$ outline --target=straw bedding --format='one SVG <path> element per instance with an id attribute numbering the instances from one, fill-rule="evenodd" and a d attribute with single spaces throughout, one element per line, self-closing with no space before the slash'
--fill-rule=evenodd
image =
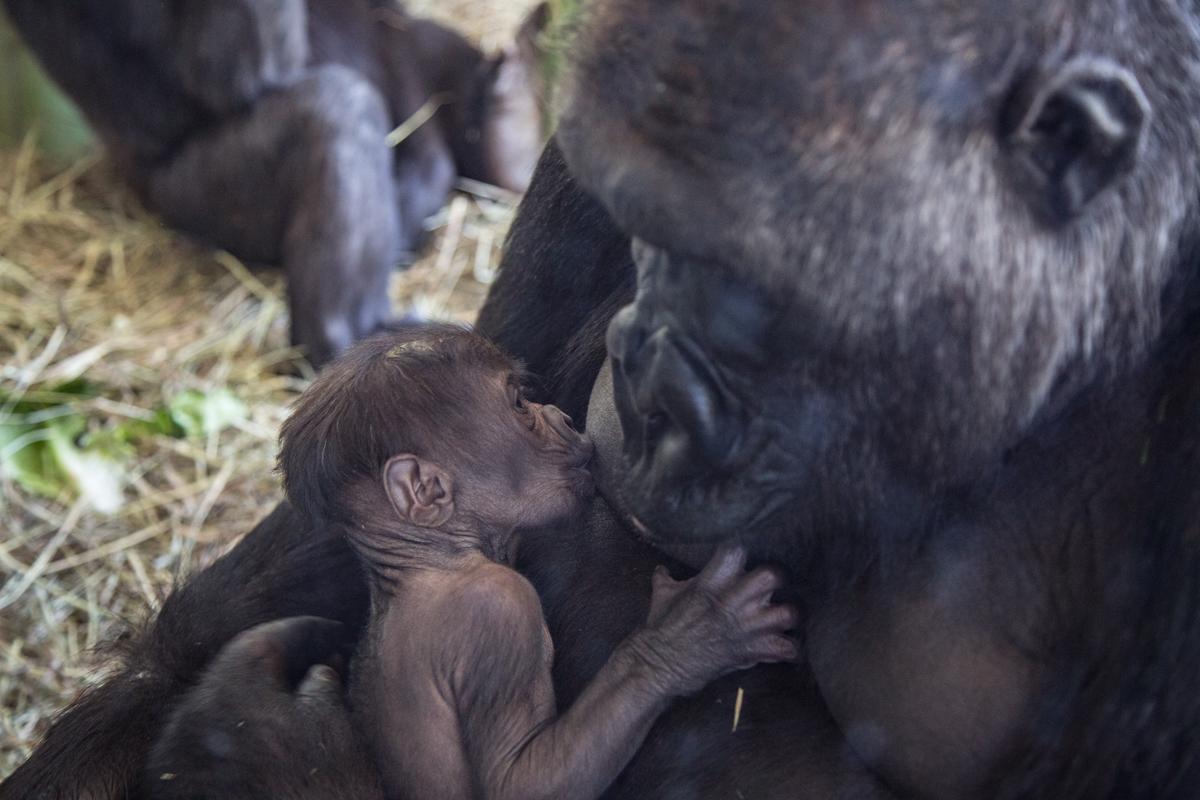
<path id="1" fill-rule="evenodd" d="M 0 779 L 26 756 L 57 711 L 83 687 L 103 677 L 103 643 L 124 628 L 146 619 L 176 581 L 224 552 L 282 497 L 274 470 L 277 428 L 312 374 L 289 346 L 282 274 L 276 269 L 249 268 L 235 258 L 172 233 L 139 207 L 99 155 L 65 168 L 46 165 L 29 145 L 17 151 L 0 152 L 0 446 L 54 459 L 49 469 L 35 458 L 28 473 L 0 475 Z M 397 308 L 413 306 L 430 317 L 470 322 L 486 291 L 516 199 L 467 186 L 434 221 L 430 245 L 414 268 L 394 276 L 391 292 Z M 526 0 L 425 0 L 408 4 L 465 30 L 487 49 L 500 46 L 531 3 Z"/>

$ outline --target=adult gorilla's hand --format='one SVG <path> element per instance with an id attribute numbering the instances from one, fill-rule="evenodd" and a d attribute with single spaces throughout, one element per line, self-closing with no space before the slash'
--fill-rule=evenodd
<path id="1" fill-rule="evenodd" d="M 314 617 L 296 617 L 263 624 L 239 635 L 222 650 L 197 686 L 188 692 L 175 710 L 151 754 L 144 780 L 147 795 L 157 800 L 210 798 L 295 798 L 299 800 L 375 800 L 382 797 L 377 773 L 360 745 L 343 698 L 341 682 L 328 662 L 338 660 L 346 646 L 344 629 L 339 623 Z"/>

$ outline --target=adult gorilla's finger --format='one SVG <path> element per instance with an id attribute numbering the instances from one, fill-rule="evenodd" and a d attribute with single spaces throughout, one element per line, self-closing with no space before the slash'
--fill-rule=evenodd
<path id="1" fill-rule="evenodd" d="M 262 624 L 238 635 L 219 655 L 212 670 L 215 680 L 241 679 L 256 683 L 268 682 L 276 688 L 289 690 L 298 685 L 313 664 L 328 663 L 345 652 L 349 646 L 345 626 L 338 622 L 317 617 L 294 617 Z"/>

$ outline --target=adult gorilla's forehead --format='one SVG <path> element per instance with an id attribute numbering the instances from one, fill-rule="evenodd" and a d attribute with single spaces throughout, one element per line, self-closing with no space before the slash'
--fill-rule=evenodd
<path id="1" fill-rule="evenodd" d="M 603 203 L 627 232 L 682 254 L 720 260 L 731 265 L 785 263 L 789 256 L 784 230 L 808 215 L 805 206 L 833 180 L 868 191 L 871 177 L 899 159 L 911 159 L 911 131 L 949 126 L 958 142 L 966 141 L 967 131 L 993 125 L 996 101 L 1024 54 L 1039 49 L 1019 44 L 1032 27 L 1011 2 L 802 2 L 779 0 L 756 2 L 599 0 L 590 11 L 580 36 L 570 102 L 558 134 L 572 172 Z"/>

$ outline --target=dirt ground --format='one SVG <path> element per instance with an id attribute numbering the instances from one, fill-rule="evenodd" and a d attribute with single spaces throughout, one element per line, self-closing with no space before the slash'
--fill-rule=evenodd
<path id="1" fill-rule="evenodd" d="M 150 615 L 175 582 L 225 551 L 281 498 L 274 465 L 277 429 L 307 380 L 304 364 L 287 345 L 286 307 L 280 271 L 251 269 L 226 253 L 210 250 L 166 230 L 131 198 L 100 155 L 63 169 L 49 167 L 30 148 L 0 152 L 0 452 L 54 453 L 59 481 L 18 480 L 6 469 L 0 484 L 0 779 L 25 758 L 59 708 L 104 675 L 104 642 Z M 516 198 L 459 193 L 434 221 L 431 243 L 418 265 L 394 276 L 392 292 L 397 307 L 415 307 L 431 317 L 470 321 L 487 291 Z M 409 0 L 409 7 L 466 31 L 486 49 L 500 48 L 532 4 L 529 0 Z"/>

